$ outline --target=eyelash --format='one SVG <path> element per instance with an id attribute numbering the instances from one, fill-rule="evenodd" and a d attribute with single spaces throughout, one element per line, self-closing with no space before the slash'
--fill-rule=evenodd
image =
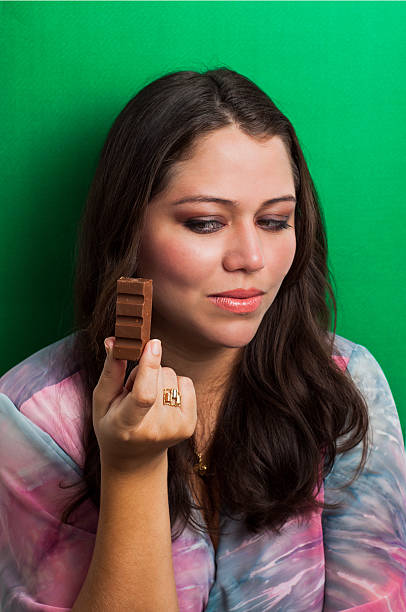
<path id="1" fill-rule="evenodd" d="M 213 219 L 211 220 L 190 220 L 184 223 L 183 225 L 192 231 L 196 233 L 205 234 L 214 233 L 218 230 L 210 231 L 198 231 L 195 229 L 199 226 L 204 226 L 207 228 L 208 224 L 217 223 L 222 224 L 218 221 Z M 268 221 L 274 225 L 266 227 L 266 231 L 276 232 L 293 227 L 285 221 L 278 221 L 271 219 L 266 219 L 262 221 Z"/>

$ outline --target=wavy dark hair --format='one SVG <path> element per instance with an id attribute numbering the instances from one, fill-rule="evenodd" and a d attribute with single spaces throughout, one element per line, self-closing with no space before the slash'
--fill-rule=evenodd
<path id="1" fill-rule="evenodd" d="M 254 337 L 242 350 L 224 394 L 215 430 L 207 454 L 211 470 L 206 476 L 209 515 L 220 504 L 224 514 L 243 520 L 251 534 L 267 529 L 279 534 L 287 519 L 306 520 L 318 508 L 339 508 L 341 503 L 327 504 L 316 499 L 324 479 L 332 469 L 336 455 L 350 450 L 362 441 L 363 450 L 361 460 L 353 476 L 344 486 L 352 484 L 364 467 L 368 451 L 368 407 L 348 372 L 340 369 L 334 360 L 337 310 L 327 259 L 327 243 L 324 219 L 317 193 L 292 124 L 265 92 L 244 76 L 224 66 L 202 72 L 182 71 L 170 72 L 145 85 L 126 105 L 113 122 L 101 152 L 79 227 L 76 255 L 74 343 L 71 357 L 77 362 L 83 389 L 84 432 L 83 439 L 85 461 L 81 480 L 70 485 L 80 487 L 62 514 L 62 521 L 67 523 L 74 510 L 89 498 L 99 510 L 101 477 L 99 449 L 92 423 L 92 392 L 98 381 L 105 360 L 104 339 L 114 334 L 116 282 L 120 276 L 137 276 L 137 264 L 144 217 L 149 201 L 166 189 L 173 176 L 176 162 L 190 158 L 200 137 L 231 124 L 258 141 L 279 135 L 289 155 L 297 200 L 295 215 L 296 249 L 293 263 Z M 202 524 L 193 520 L 192 507 L 203 509 L 201 504 L 195 505 L 190 496 L 192 466 L 195 461 L 191 437 L 168 449 L 168 488 L 172 539 L 178 538 L 188 522 L 201 530 Z M 136 363 L 128 361 L 126 376 Z M 180 528 L 176 533 L 173 528 L 179 518 Z M 334 312 L 334 328 L 331 332 L 332 308 Z"/>

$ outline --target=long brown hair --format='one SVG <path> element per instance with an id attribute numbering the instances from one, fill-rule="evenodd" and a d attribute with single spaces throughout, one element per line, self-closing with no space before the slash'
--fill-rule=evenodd
<path id="1" fill-rule="evenodd" d="M 144 216 L 149 201 L 169 185 L 175 163 L 191 156 L 199 137 L 232 124 L 253 138 L 266 139 L 276 135 L 282 139 L 290 158 L 297 201 L 295 215 L 296 251 L 293 263 L 254 337 L 243 349 L 224 394 L 217 425 L 208 453 L 210 472 L 205 478 L 209 495 L 209 512 L 214 510 L 216 497 L 226 514 L 243 520 L 252 534 L 268 528 L 278 534 L 288 518 L 305 518 L 318 508 L 338 508 L 341 504 L 327 504 L 316 499 L 323 480 L 331 470 L 337 453 L 347 452 L 363 440 L 363 453 L 358 469 L 345 486 L 352 483 L 364 467 L 368 449 L 368 407 L 347 371 L 341 371 L 332 358 L 336 326 L 336 304 L 327 263 L 327 243 L 324 220 L 317 193 L 292 124 L 265 92 L 246 77 L 224 66 L 201 73 L 193 71 L 171 72 L 146 85 L 130 100 L 114 121 L 101 152 L 80 225 L 76 254 L 74 346 L 72 357 L 78 365 L 83 386 L 84 435 L 83 439 L 85 458 L 79 489 L 61 517 L 66 523 L 74 510 L 88 497 L 99 510 L 101 477 L 99 449 L 92 425 L 92 392 L 98 381 L 105 359 L 104 338 L 114 334 L 116 281 L 121 276 L 137 276 L 138 254 Z M 191 467 L 195 460 L 190 438 L 168 449 L 168 486 L 171 526 L 180 518 L 181 528 L 172 538 L 179 536 L 188 521 L 200 529 L 191 516 L 192 501 L 188 492 Z M 128 361 L 127 376 L 136 363 Z M 332 310 L 334 314 L 334 328 L 331 333 Z"/>

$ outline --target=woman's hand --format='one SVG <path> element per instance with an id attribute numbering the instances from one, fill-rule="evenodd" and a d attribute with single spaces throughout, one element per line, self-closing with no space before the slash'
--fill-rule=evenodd
<path id="1" fill-rule="evenodd" d="M 177 376 L 173 368 L 161 367 L 161 342 L 156 340 L 150 340 L 145 346 L 138 364 L 131 372 L 124 388 L 123 385 L 127 361 L 112 358 L 114 336 L 105 340 L 107 355 L 101 375 L 93 393 L 93 425 L 100 449 L 100 455 L 102 464 L 117 471 L 127 473 L 154 464 L 166 455 L 167 449 L 192 436 L 197 423 L 197 407 L 195 389 L 192 380 L 187 377 Z M 182 398 L 180 407 L 163 405 L 163 388 L 177 388 Z M 154 355 L 151 349 L 154 342 L 159 343 L 159 355 Z"/>

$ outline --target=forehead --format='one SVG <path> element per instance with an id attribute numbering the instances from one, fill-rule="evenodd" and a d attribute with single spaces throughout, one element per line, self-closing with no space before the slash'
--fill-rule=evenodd
<path id="1" fill-rule="evenodd" d="M 288 153 L 282 139 L 278 136 L 273 136 L 265 140 L 258 140 L 245 134 L 234 126 L 228 126 L 196 139 L 189 159 L 174 164 L 170 188 L 189 190 L 198 186 L 206 190 L 217 185 L 226 183 L 241 186 L 245 183 L 263 185 L 265 190 L 277 190 L 295 187 Z"/>

